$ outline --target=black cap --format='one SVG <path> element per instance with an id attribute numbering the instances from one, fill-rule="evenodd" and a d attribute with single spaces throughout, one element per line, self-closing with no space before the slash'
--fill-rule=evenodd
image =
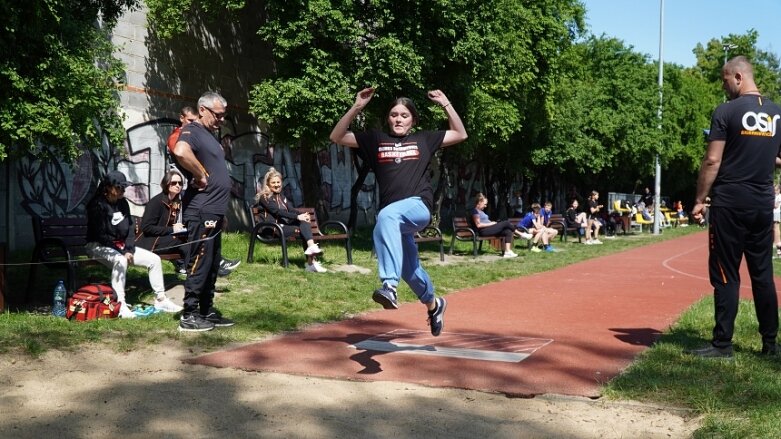
<path id="1" fill-rule="evenodd" d="M 127 180 L 124 174 L 121 171 L 115 170 L 108 173 L 105 178 L 106 183 L 112 186 L 118 187 L 125 188 L 133 184 Z"/>

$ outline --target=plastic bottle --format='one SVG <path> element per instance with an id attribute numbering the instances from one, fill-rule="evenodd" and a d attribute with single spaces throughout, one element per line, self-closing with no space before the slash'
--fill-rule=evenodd
<path id="1" fill-rule="evenodd" d="M 63 281 L 59 280 L 54 290 L 53 295 L 53 300 L 52 315 L 56 317 L 65 317 L 66 313 L 66 299 L 67 293 Z"/>

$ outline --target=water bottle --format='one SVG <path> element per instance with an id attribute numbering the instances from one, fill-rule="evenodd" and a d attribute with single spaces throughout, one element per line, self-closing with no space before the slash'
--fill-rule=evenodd
<path id="1" fill-rule="evenodd" d="M 67 293 L 63 281 L 59 280 L 54 290 L 53 295 L 53 300 L 52 315 L 56 317 L 65 317 L 66 313 L 66 297 Z"/>

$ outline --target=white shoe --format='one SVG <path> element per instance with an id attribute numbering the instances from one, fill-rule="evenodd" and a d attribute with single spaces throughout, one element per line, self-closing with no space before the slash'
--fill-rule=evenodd
<path id="1" fill-rule="evenodd" d="M 182 311 L 183 307 L 173 303 L 168 297 L 164 297 L 161 299 L 156 299 L 155 302 L 154 307 L 164 312 L 171 313 L 176 313 Z"/>
<path id="2" fill-rule="evenodd" d="M 592 239 L 592 244 L 598 245 L 603 244 L 600 240 L 596 239 L 594 239 L 593 241 Z"/>
<path id="3" fill-rule="evenodd" d="M 305 270 L 308 272 L 324 273 L 327 272 L 327 268 L 326 270 L 320 263 L 316 261 L 313 261 L 312 264 L 307 264 Z"/>
<path id="4" fill-rule="evenodd" d="M 133 319 L 137 317 L 129 308 L 126 303 L 121 303 L 119 311 L 119 317 L 125 319 Z"/>
<path id="5" fill-rule="evenodd" d="M 520 234 L 520 238 L 529 240 L 533 238 L 533 235 L 530 233 L 521 232 Z"/>
<path id="6" fill-rule="evenodd" d="M 592 245 L 594 244 L 593 240 L 589 240 L 591 239 L 584 241 L 584 244 L 587 245 Z"/>
<path id="7" fill-rule="evenodd" d="M 504 258 L 514 258 L 518 256 L 517 254 L 512 251 L 505 251 L 503 255 L 501 256 Z"/>
<path id="8" fill-rule="evenodd" d="M 308 247 L 305 251 L 305 255 L 309 256 L 322 253 L 322 252 L 317 243 L 316 243 L 311 246 Z"/>

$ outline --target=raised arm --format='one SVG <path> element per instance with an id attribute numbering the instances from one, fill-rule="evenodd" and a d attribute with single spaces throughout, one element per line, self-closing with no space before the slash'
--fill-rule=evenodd
<path id="1" fill-rule="evenodd" d="M 433 90 L 428 92 L 429 99 L 441 106 L 445 111 L 448 116 L 449 128 L 446 132 L 442 145 L 444 147 L 450 146 L 461 142 L 467 139 L 468 135 L 460 117 L 449 100 L 441 90 Z"/>
<path id="2" fill-rule="evenodd" d="M 352 106 L 342 117 L 337 123 L 333 129 L 329 137 L 332 142 L 341 145 L 357 149 L 358 145 L 355 136 L 349 129 L 352 122 L 355 118 L 365 107 L 369 103 L 373 96 L 375 89 L 371 87 L 364 89 L 357 93 L 355 102 Z"/>

